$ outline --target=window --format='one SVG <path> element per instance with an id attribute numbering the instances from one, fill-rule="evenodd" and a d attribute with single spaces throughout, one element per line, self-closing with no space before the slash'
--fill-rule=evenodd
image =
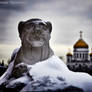
<path id="1" fill-rule="evenodd" d="M 84 53 L 83 55 L 83 60 L 84 58 Z"/>
<path id="2" fill-rule="evenodd" d="M 77 54 L 77 59 L 78 57 L 78 52 Z"/>
<path id="3" fill-rule="evenodd" d="M 76 53 L 74 53 L 74 58 L 76 58 Z"/>
<path id="4" fill-rule="evenodd" d="M 80 59 L 81 57 L 81 52 L 80 54 Z"/>

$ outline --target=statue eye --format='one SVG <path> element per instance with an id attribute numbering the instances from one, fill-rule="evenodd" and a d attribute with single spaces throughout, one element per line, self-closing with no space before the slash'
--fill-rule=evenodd
<path id="1" fill-rule="evenodd" d="M 45 30 L 47 29 L 46 25 L 42 23 L 39 23 L 40 27 Z"/>
<path id="2" fill-rule="evenodd" d="M 35 24 L 34 26 L 34 23 L 30 23 L 30 27 L 33 28 L 34 28 Z"/>
<path id="3" fill-rule="evenodd" d="M 35 25 L 33 23 L 29 23 L 25 25 L 27 26 L 26 27 L 27 29 L 34 28 Z"/>
<path id="4" fill-rule="evenodd" d="M 42 28 L 45 30 L 47 30 L 47 27 L 45 26 Z"/>

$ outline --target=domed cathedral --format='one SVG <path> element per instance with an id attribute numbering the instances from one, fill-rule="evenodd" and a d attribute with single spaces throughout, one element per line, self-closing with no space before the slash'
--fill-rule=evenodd
<path id="1" fill-rule="evenodd" d="M 81 62 L 88 62 L 88 56 L 89 48 L 87 43 L 83 40 L 82 35 L 82 31 L 80 31 L 80 37 L 78 41 L 74 44 L 74 52 L 73 50 L 74 56 L 74 60 L 79 62 L 83 61 Z"/>
<path id="2" fill-rule="evenodd" d="M 75 71 L 88 72 L 88 74 L 90 70 L 92 73 L 92 49 L 90 55 L 89 53 L 89 46 L 88 45 L 84 40 L 82 36 L 82 31 L 80 31 L 80 37 L 78 41 L 74 44 L 73 49 L 73 54 L 72 56 L 71 51 L 68 52 L 66 56 L 67 58 L 67 65 L 69 69 Z M 85 70 L 86 69 L 88 70 Z"/>

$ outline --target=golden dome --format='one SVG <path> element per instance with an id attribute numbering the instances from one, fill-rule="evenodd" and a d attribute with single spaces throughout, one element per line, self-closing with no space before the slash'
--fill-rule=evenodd
<path id="1" fill-rule="evenodd" d="M 87 43 L 82 39 L 80 39 L 75 43 L 74 48 L 88 48 L 88 47 Z"/>
<path id="2" fill-rule="evenodd" d="M 67 56 L 71 56 L 73 55 L 69 52 L 68 54 L 67 52 Z"/>
<path id="3" fill-rule="evenodd" d="M 92 56 L 92 53 L 90 53 L 90 56 Z"/>
<path id="4" fill-rule="evenodd" d="M 88 55 L 92 56 L 92 47 L 91 49 L 91 53 Z"/>
<path id="5" fill-rule="evenodd" d="M 88 44 L 82 39 L 82 31 L 80 31 L 80 39 L 75 43 L 74 48 L 88 48 Z"/>

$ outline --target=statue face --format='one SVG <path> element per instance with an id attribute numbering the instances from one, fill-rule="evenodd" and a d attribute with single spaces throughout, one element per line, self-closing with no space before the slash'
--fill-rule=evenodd
<path id="1" fill-rule="evenodd" d="M 21 35 L 21 39 L 22 43 L 27 44 L 33 47 L 40 47 L 44 45 L 45 44 L 49 43 L 50 37 L 50 32 L 48 27 L 46 23 L 40 20 L 38 21 L 33 21 L 26 23 L 25 24 L 24 30 Z"/>

